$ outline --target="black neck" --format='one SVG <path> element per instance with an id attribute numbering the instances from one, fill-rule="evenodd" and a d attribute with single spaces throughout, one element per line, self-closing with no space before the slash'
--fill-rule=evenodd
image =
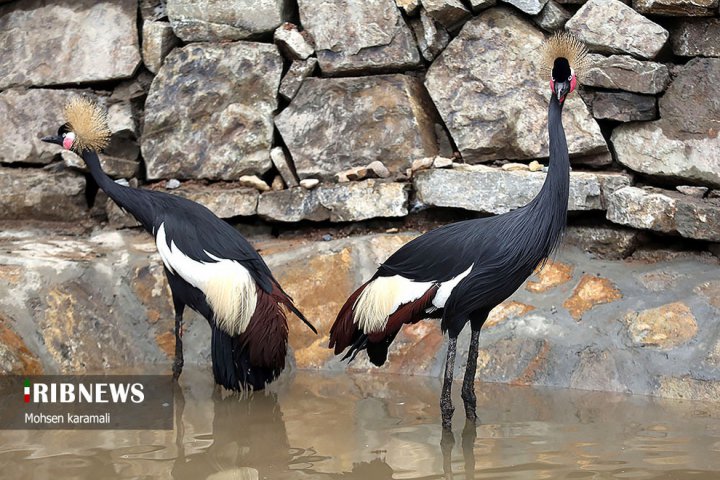
<path id="1" fill-rule="evenodd" d="M 567 143 L 561 117 L 563 105 L 558 101 L 555 95 L 551 95 L 548 114 L 549 152 L 549 163 L 548 172 L 544 183 L 539 193 L 531 203 L 531 215 L 535 215 L 542 219 L 542 225 L 547 225 L 544 249 L 548 254 L 557 246 L 560 241 L 567 222 L 567 212 L 569 195 L 570 163 Z"/>
<path id="2" fill-rule="evenodd" d="M 121 185 L 112 180 L 102 169 L 97 153 L 89 150 L 82 151 L 82 157 L 89 169 L 92 177 L 101 189 L 117 204 L 137 219 L 148 231 L 152 231 L 152 212 L 151 205 L 145 199 L 142 191 Z"/>

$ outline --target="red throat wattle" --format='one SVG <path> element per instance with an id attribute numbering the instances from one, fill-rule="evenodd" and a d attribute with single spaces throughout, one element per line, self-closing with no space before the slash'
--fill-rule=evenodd
<path id="1" fill-rule="evenodd" d="M 74 142 L 74 137 L 67 135 L 63 140 L 63 147 L 68 150 L 70 150 Z"/>

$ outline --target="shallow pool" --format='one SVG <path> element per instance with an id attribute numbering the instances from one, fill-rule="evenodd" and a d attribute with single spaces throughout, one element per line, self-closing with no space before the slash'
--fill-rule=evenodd
<path id="1" fill-rule="evenodd" d="M 467 479 L 601 479 L 610 478 L 655 479 L 720 479 L 720 404 L 666 400 L 591 392 L 480 384 L 477 389 L 480 422 L 475 428 L 465 425 L 458 384 L 453 435 L 442 435 L 438 405 L 440 380 L 386 375 L 326 375 L 303 371 L 286 376 L 267 393 L 241 399 L 215 391 L 208 371 L 186 369 L 181 379 L 182 390 L 176 394 L 176 425 L 173 431 L 0 431 L 0 478 L 45 479 L 175 478 L 182 479 Z"/>

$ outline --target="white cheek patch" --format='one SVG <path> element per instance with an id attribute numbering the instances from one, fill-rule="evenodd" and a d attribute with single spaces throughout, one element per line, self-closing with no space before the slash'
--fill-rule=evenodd
<path id="1" fill-rule="evenodd" d="M 76 137 L 74 132 L 68 132 L 64 135 L 63 142 L 63 148 L 70 150 L 72 147 L 75 141 Z"/>
<path id="2" fill-rule="evenodd" d="M 177 248 L 174 241 L 168 246 L 164 225 L 161 223 L 156 236 L 156 245 L 163 262 L 170 272 L 178 275 L 191 285 L 203 292 L 214 313 L 218 327 L 230 335 L 235 336 L 245 331 L 255 310 L 257 302 L 257 294 L 256 285 L 248 270 L 235 260 L 223 259 L 207 254 L 217 262 L 200 262 L 190 258 Z"/>

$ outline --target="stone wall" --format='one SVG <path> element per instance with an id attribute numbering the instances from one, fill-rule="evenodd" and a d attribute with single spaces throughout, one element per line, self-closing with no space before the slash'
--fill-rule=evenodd
<path id="1" fill-rule="evenodd" d="M 326 331 L 341 299 L 373 271 L 368 259 L 353 252 L 346 279 L 333 282 L 337 244 L 319 239 L 353 222 L 373 236 L 353 240 L 353 245 L 376 241 L 396 248 L 409 238 L 404 232 L 428 229 L 427 219 L 439 214 L 444 221 L 506 212 L 527 202 L 541 186 L 548 153 L 546 127 L 548 78 L 536 55 L 541 42 L 551 31 L 570 30 L 593 51 L 583 87 L 568 99 L 563 118 L 572 160 L 569 240 L 581 248 L 547 270 L 570 278 L 540 299 L 522 291 L 497 314 L 516 319 L 500 337 L 487 328 L 484 379 L 656 393 L 674 382 L 717 381 L 704 362 L 718 361 L 719 270 L 711 254 L 720 253 L 720 12 L 717 0 L 587 0 L 338 0 L 196 1 L 176 0 L 42 1 L 0 1 L 0 117 L 5 119 L 0 157 L 0 215 L 12 248 L 22 231 L 53 240 L 72 222 L 75 247 L 52 248 L 30 268 L 7 257 L 0 264 L 0 290 L 5 294 L 0 335 L 0 368 L 7 372 L 34 369 L 61 371 L 107 366 L 97 358 L 112 358 L 107 365 L 165 361 L 169 326 L 146 326 L 152 318 L 170 321 L 166 311 L 151 306 L 163 285 L 158 267 L 141 267 L 152 246 L 132 251 L 123 278 L 103 295 L 89 293 L 96 275 L 115 266 L 92 257 L 99 238 L 136 223 L 87 185 L 81 159 L 39 140 L 59 127 L 64 102 L 72 95 L 90 95 L 108 108 L 112 139 L 101 160 L 109 175 L 146 188 L 169 190 L 202 203 L 233 223 L 265 225 L 319 241 L 306 254 L 318 257 L 303 273 L 316 279 L 310 290 L 299 289 L 300 302 Z M 400 340 L 390 371 L 415 363 L 418 370 L 438 374 L 440 337 L 417 327 Z M 320 343 L 293 330 L 307 345 L 294 344 L 298 365 L 337 369 Z M 565 316 L 559 331 L 573 331 L 574 346 L 562 355 L 579 359 L 586 373 L 560 360 L 551 305 Z M 599 310 L 589 326 L 573 313 L 593 306 L 595 290 L 602 290 L 615 310 Z M 118 338 L 118 356 L 104 348 L 72 345 L 95 332 Z M 33 271 L 37 302 L 12 294 L 26 270 Z M 118 297 L 126 311 L 107 333 L 101 313 Z M 132 290 L 138 276 L 157 282 L 150 295 Z M 663 282 L 657 294 L 639 278 L 647 273 Z M 631 259 L 638 255 L 663 266 L 646 271 Z M 368 257 L 381 262 L 392 249 L 385 247 Z M 41 315 L 47 324 L 39 334 L 32 330 Z M 374 236 L 388 228 L 401 229 L 396 236 Z M 321 295 L 330 286 L 338 290 L 330 302 Z M 66 249 L 82 251 L 87 258 L 69 258 Z M 606 383 L 589 375 L 599 365 Z M 426 345 L 429 354 L 404 356 Z M 549 364 L 564 365 L 554 374 L 545 373 Z M 638 361 L 633 351 L 655 352 Z M 684 369 L 657 359 L 674 358 Z M 604 282 L 591 273 L 608 270 Z M 46 312 L 60 311 L 54 322 Z M 615 327 L 602 329 L 603 318 Z"/>

